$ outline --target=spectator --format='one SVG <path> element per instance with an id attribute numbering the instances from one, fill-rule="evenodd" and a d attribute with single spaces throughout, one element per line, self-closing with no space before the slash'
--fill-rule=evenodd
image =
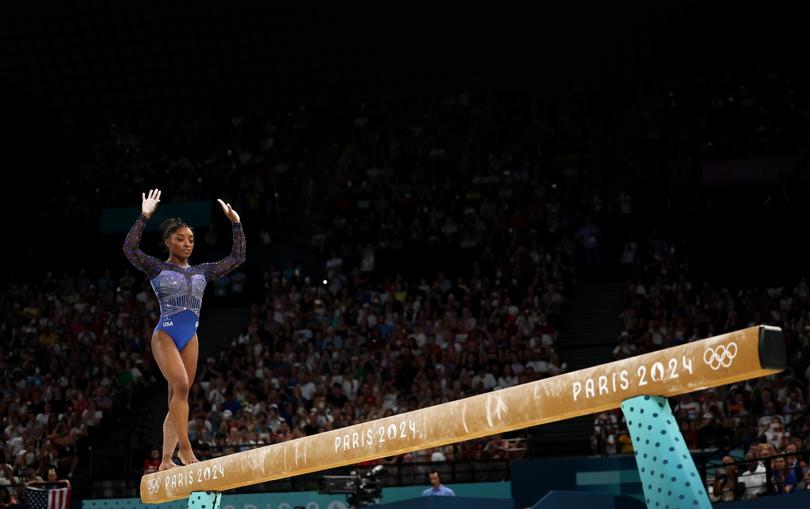
<path id="1" fill-rule="evenodd" d="M 620 454 L 633 454 L 634 450 L 631 437 L 629 431 L 626 426 L 622 426 L 619 432 L 617 440 Z"/>
<path id="2" fill-rule="evenodd" d="M 594 432 L 591 438 L 591 445 L 593 450 L 598 454 L 615 454 L 617 450 L 617 438 L 615 433 L 616 427 L 619 421 L 616 412 L 603 412 L 598 414 L 594 422 Z"/>
<path id="3" fill-rule="evenodd" d="M 482 456 L 487 459 L 509 459 L 508 450 L 508 443 L 503 439 L 502 435 L 498 434 L 493 436 L 484 446 L 482 452 Z"/>
<path id="4" fill-rule="evenodd" d="M 433 470 L 429 472 L 429 478 L 431 487 L 423 491 L 422 496 L 456 496 L 452 489 L 445 486 L 441 483 L 438 471 Z"/>
<path id="5" fill-rule="evenodd" d="M 795 470 L 788 469 L 786 461 L 784 457 L 776 457 L 771 460 L 771 471 L 772 469 L 771 480 L 776 494 L 789 494 L 793 492 L 799 480 L 796 477 Z"/>
<path id="6" fill-rule="evenodd" d="M 20 484 L 20 480 L 14 473 L 14 468 L 9 464 L 5 462 L 5 458 L 0 458 L 0 487 L 4 488 L 8 486 L 12 486 Z"/>
<path id="7" fill-rule="evenodd" d="M 144 460 L 143 471 L 144 475 L 151 473 L 157 472 L 160 466 L 161 462 L 161 451 L 158 449 L 153 449 L 150 453 L 150 457 Z"/>
<path id="8" fill-rule="evenodd" d="M 807 463 L 798 456 L 798 446 L 794 443 L 790 443 L 785 448 L 785 452 L 789 455 L 785 458 L 788 471 L 793 471 L 796 480 L 800 483 L 804 480 L 807 469 Z"/>
<path id="9" fill-rule="evenodd" d="M 586 265 L 588 272 L 594 274 L 598 274 L 601 270 L 600 244 L 601 238 L 601 232 L 599 227 L 592 223 L 590 217 L 586 218 L 585 223 L 579 230 L 576 235 L 577 239 L 583 247 Z"/>
<path id="10" fill-rule="evenodd" d="M 774 448 L 778 450 L 782 449 L 782 444 L 785 432 L 781 417 L 777 416 L 773 416 L 770 420 L 768 429 L 764 434 L 766 439 Z"/>
<path id="11" fill-rule="evenodd" d="M 11 493 L 7 487 L 0 485 L 0 509 L 6 509 L 10 506 L 19 505 L 16 499 Z"/>
<path id="12" fill-rule="evenodd" d="M 724 467 L 716 478 L 713 485 L 712 497 L 713 501 L 732 501 L 741 499 L 746 490 L 746 486 L 739 481 L 736 464 L 734 463 L 734 459 L 729 456 L 724 456 L 722 460 Z"/>
<path id="13" fill-rule="evenodd" d="M 758 448 L 752 447 L 745 457 L 746 461 L 745 468 L 739 476 L 739 480 L 745 485 L 745 491 L 742 497 L 747 500 L 756 498 L 766 494 L 768 490 L 767 470 L 764 464 L 758 460 Z"/>

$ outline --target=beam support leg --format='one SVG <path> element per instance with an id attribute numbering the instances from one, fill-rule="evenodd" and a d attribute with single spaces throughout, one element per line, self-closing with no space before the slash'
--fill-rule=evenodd
<path id="1" fill-rule="evenodd" d="M 635 452 L 639 475 L 648 509 L 712 509 L 711 504 L 701 479 L 666 398 L 654 396 L 637 396 L 621 402 L 621 408 L 626 420 Z"/>
<path id="2" fill-rule="evenodd" d="M 212 491 L 196 491 L 191 493 L 188 499 L 188 509 L 220 509 L 221 493 Z"/>

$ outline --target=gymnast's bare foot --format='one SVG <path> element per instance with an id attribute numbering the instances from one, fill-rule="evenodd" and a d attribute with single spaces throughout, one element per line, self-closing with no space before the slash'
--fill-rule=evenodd
<path id="1" fill-rule="evenodd" d="M 173 462 L 171 458 L 172 457 L 165 458 L 167 457 L 164 457 L 159 467 L 159 471 L 168 470 L 177 467 L 178 465 Z"/>
<path id="2" fill-rule="evenodd" d="M 184 465 L 188 465 L 193 463 L 197 463 L 198 461 L 193 452 L 191 448 L 187 449 L 180 448 L 178 451 L 178 457 Z"/>

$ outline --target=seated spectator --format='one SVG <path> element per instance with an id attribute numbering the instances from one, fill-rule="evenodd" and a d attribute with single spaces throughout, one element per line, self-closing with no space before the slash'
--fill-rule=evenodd
<path id="1" fill-rule="evenodd" d="M 768 428 L 764 435 L 768 443 L 772 445 L 777 450 L 781 450 L 783 446 L 783 440 L 785 432 L 781 417 L 777 416 L 772 416 Z"/>
<path id="2" fill-rule="evenodd" d="M 49 435 L 49 439 L 57 446 L 58 454 L 58 461 L 60 468 L 67 472 L 67 477 L 71 479 L 78 464 L 78 452 L 76 447 L 77 437 L 71 434 L 64 423 L 60 422 L 56 426 L 53 433 Z"/>
<path id="3" fill-rule="evenodd" d="M 731 400 L 728 406 L 728 410 L 730 415 L 735 416 L 739 416 L 744 415 L 748 413 L 746 409 L 745 398 L 744 394 L 738 391 L 733 393 Z"/>
<path id="4" fill-rule="evenodd" d="M 0 509 L 7 509 L 9 506 L 18 505 L 18 501 L 16 499 L 11 493 L 7 487 L 0 485 Z"/>
<path id="5" fill-rule="evenodd" d="M 777 457 L 772 459 L 771 466 L 772 473 L 771 476 L 771 480 L 774 487 L 774 493 L 779 494 L 789 494 L 793 492 L 799 480 L 796 477 L 795 470 L 788 469 L 787 464 L 784 457 Z"/>
<path id="6" fill-rule="evenodd" d="M 490 438 L 484 446 L 482 452 L 482 456 L 487 459 L 508 459 L 508 453 L 506 450 L 508 447 L 508 443 L 503 439 L 502 435 L 498 434 Z"/>
<path id="7" fill-rule="evenodd" d="M 143 471 L 144 475 L 158 471 L 161 463 L 161 451 L 158 449 L 153 449 L 150 453 L 150 457 L 144 460 Z"/>
<path id="8" fill-rule="evenodd" d="M 768 488 L 767 471 L 765 466 L 762 462 L 758 460 L 758 448 L 752 447 L 745 456 L 746 462 L 738 478 L 745 486 L 745 490 L 743 495 L 743 499 L 747 500 L 756 498 L 761 496 L 767 494 Z"/>
<path id="9" fill-rule="evenodd" d="M 20 480 L 14 473 L 14 468 L 9 464 L 5 462 L 5 457 L 0 457 L 0 486 L 9 486 L 16 485 L 20 484 Z M 4 451 L 0 450 L 0 453 L 4 453 Z M 4 456 L 4 454 L 0 454 L 0 456 Z"/>
<path id="10" fill-rule="evenodd" d="M 430 450 L 430 461 L 434 463 L 439 462 L 443 462 L 447 460 L 447 458 L 444 452 L 444 448 L 440 447 L 438 448 L 434 448 Z"/>
<path id="11" fill-rule="evenodd" d="M 598 454 L 615 454 L 617 450 L 617 446 L 618 440 L 615 432 L 617 428 L 618 418 L 616 412 L 603 412 L 598 414 L 594 422 L 594 432 L 591 438 L 591 446 L 593 451 Z"/>
<path id="12" fill-rule="evenodd" d="M 734 463 L 734 459 L 729 456 L 725 456 L 721 459 L 724 465 L 723 469 L 718 469 L 719 474 L 715 479 L 713 486 L 712 501 L 732 501 L 741 499 L 746 490 L 746 485 L 740 482 L 737 472 L 737 467 Z"/>
<path id="13" fill-rule="evenodd" d="M 631 437 L 629 431 L 626 426 L 623 425 L 620 429 L 618 433 L 617 442 L 620 455 L 621 454 L 633 454 L 634 450 Z"/>
<path id="14" fill-rule="evenodd" d="M 700 403 L 694 400 L 692 395 L 689 392 L 680 396 L 679 401 L 675 409 L 675 412 L 679 419 L 698 420 L 701 415 Z"/>
<path id="15" fill-rule="evenodd" d="M 785 447 L 785 451 L 788 455 L 786 458 L 787 468 L 793 471 L 796 478 L 800 484 L 804 479 L 808 466 L 806 462 L 801 459 L 798 454 L 798 446 L 794 443 L 790 443 Z"/>

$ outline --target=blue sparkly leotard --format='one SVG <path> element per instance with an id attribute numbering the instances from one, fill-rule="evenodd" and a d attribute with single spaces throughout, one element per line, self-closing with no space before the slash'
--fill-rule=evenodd
<path id="1" fill-rule="evenodd" d="M 142 214 L 134 224 L 126 237 L 123 247 L 124 254 L 133 265 L 147 275 L 160 304 L 161 315 L 155 331 L 162 330 L 169 334 L 179 350 L 183 349 L 196 333 L 205 286 L 210 281 L 230 272 L 246 261 L 246 243 L 241 223 L 232 223 L 233 242 L 231 254 L 216 263 L 205 263 L 184 268 L 145 254 L 138 247 L 147 219 Z"/>

